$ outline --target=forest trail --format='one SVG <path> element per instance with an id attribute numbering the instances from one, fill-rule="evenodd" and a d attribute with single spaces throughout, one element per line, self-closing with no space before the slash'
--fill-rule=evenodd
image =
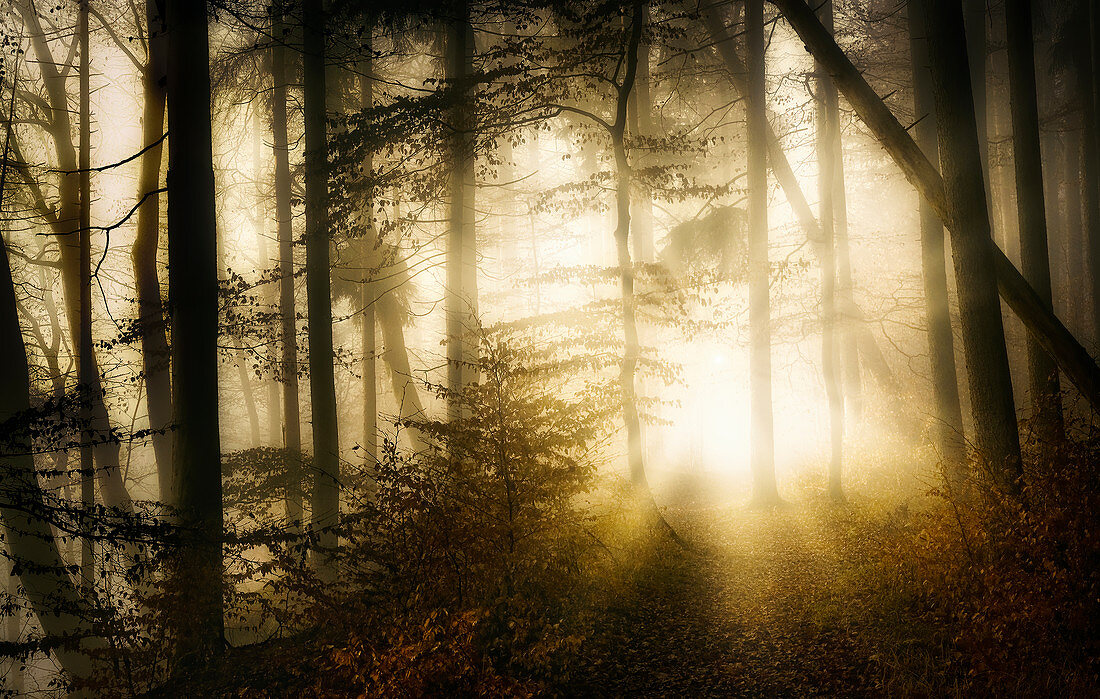
<path id="1" fill-rule="evenodd" d="M 680 502 L 665 511 L 671 523 L 684 535 L 703 547 L 696 553 L 667 548 L 642 561 L 636 561 L 633 573 L 607 606 L 599 627 L 581 651 L 582 665 L 559 691 L 563 694 L 646 696 L 731 696 L 881 695 L 883 690 L 875 649 L 846 622 L 855 600 L 844 597 L 849 586 L 836 584 L 845 569 L 841 552 L 834 549 L 813 514 L 823 503 L 792 504 L 776 511 L 753 511 L 736 504 L 702 505 Z"/>

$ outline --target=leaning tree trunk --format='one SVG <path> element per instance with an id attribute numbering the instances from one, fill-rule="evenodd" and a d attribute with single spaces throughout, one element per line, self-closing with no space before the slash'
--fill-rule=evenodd
<path id="1" fill-rule="evenodd" d="M 298 528 L 303 519 L 301 445 L 295 289 L 294 246 L 292 220 L 292 186 L 289 165 L 289 145 L 287 131 L 287 114 L 286 39 L 288 32 L 276 3 L 272 9 L 272 51 L 271 60 L 273 83 L 272 124 L 277 234 L 279 246 L 280 337 L 284 424 L 283 442 L 287 455 L 287 467 L 290 471 L 286 496 L 286 516 L 292 527 Z"/>
<path id="2" fill-rule="evenodd" d="M 173 489 L 180 525 L 180 548 L 172 587 L 178 596 L 175 618 L 176 658 L 180 668 L 198 668 L 223 648 L 223 520 L 218 403 L 218 310 L 217 237 L 212 152 L 207 10 L 204 0 L 168 0 L 167 82 L 170 130 L 168 184 L 169 299 L 172 327 L 172 378 L 176 429 L 173 468 L 176 479 Z"/>
<path id="3" fill-rule="evenodd" d="M 818 178 L 820 208 L 819 219 L 823 233 L 821 262 L 822 274 L 821 306 L 822 334 L 822 370 L 829 411 L 831 448 L 828 493 L 836 503 L 844 500 L 842 477 L 843 461 L 845 395 L 842 389 L 837 332 L 836 298 L 837 292 L 837 229 L 841 219 L 838 210 L 844 207 L 844 200 L 836 195 L 843 190 L 843 177 L 840 166 L 838 94 L 835 87 L 819 65 L 817 69 L 818 103 L 816 113 L 816 146 L 819 171 Z M 831 33 L 833 29 L 832 0 L 827 0 L 818 10 L 823 25 Z"/>
<path id="4" fill-rule="evenodd" d="M 160 231 L 160 181 L 165 103 L 165 40 L 163 24 L 156 0 L 146 0 L 148 58 L 143 74 L 143 142 L 148 150 L 141 156 L 137 195 L 141 203 L 136 215 L 135 238 L 131 251 L 138 307 L 137 325 L 140 337 L 148 416 L 161 500 L 169 503 L 174 499 L 169 491 L 171 482 L 172 440 L 171 430 L 172 408 L 169 351 L 157 259 Z"/>
<path id="5" fill-rule="evenodd" d="M 952 331 L 945 260 L 945 245 L 943 225 L 926 198 L 920 197 L 919 204 L 922 267 L 931 376 L 935 414 L 934 443 L 939 450 L 945 466 L 945 473 L 951 485 L 957 485 L 962 479 L 966 456 L 965 438 Z M 939 160 L 930 68 L 924 18 L 924 0 L 910 0 L 908 16 L 913 84 L 915 124 L 910 130 L 923 153 L 932 161 Z"/>
<path id="6" fill-rule="evenodd" d="M 324 18 L 320 0 L 305 0 L 303 7 L 304 41 L 303 54 L 305 154 L 306 277 L 309 350 L 310 392 L 312 410 L 315 481 L 311 502 L 311 527 L 318 539 L 318 554 L 315 560 L 318 571 L 327 576 L 335 572 L 330 554 L 336 549 L 339 506 L 339 452 L 334 370 L 329 253 L 326 112 L 326 92 Z"/>
<path id="7" fill-rule="evenodd" d="M 982 249 L 990 257 L 1001 296 L 1023 322 L 1030 332 L 1057 361 L 1058 365 L 1095 411 L 1100 411 L 1100 368 L 1076 339 L 1050 311 L 1020 273 L 996 246 L 989 244 L 988 236 L 971 230 L 964 225 L 965 218 L 956 218 L 956 209 L 964 207 L 954 189 L 950 198 L 945 182 L 906 131 L 819 22 L 804 0 L 773 0 L 814 56 L 824 65 L 847 100 L 909 180 L 932 206 L 951 232 L 953 244 L 958 238 L 963 247 Z"/>
<path id="8" fill-rule="evenodd" d="M 1006 0 L 1005 11 L 1014 154 L 1020 236 L 1020 252 L 1024 276 L 1053 313 L 1053 308 L 1042 158 L 1041 151 L 1032 29 L 1032 2 L 1028 0 Z M 1054 444 L 1062 441 L 1064 433 L 1058 371 L 1055 361 L 1030 336 L 1027 341 L 1029 379 L 1033 409 L 1038 425 L 1037 436 L 1043 444 Z"/>
<path id="9" fill-rule="evenodd" d="M 758 505 L 772 505 L 779 501 L 775 476 L 771 363 L 770 304 L 770 273 L 768 256 L 767 179 L 767 115 L 766 108 L 763 0 L 746 0 L 746 50 L 748 70 L 746 100 L 748 143 L 748 266 L 750 342 L 751 462 L 753 477 L 753 501 Z"/>

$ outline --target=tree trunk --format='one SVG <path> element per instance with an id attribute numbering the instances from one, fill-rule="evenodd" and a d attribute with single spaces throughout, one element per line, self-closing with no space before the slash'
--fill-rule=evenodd
<path id="1" fill-rule="evenodd" d="M 753 477 L 753 502 L 758 505 L 773 505 L 779 500 L 775 477 L 771 364 L 770 302 L 770 268 L 768 254 L 767 128 L 763 0 L 746 0 L 746 52 L 748 68 L 746 98 L 748 153 L 748 268 L 750 340 L 751 462 Z"/>
<path id="2" fill-rule="evenodd" d="M 1021 259 L 1024 276 L 1049 309 L 1053 311 L 1043 171 L 1041 151 L 1032 29 L 1032 2 L 1028 0 L 1006 0 L 1005 10 L 1013 137 Z M 1058 372 L 1055 362 L 1032 337 L 1027 338 L 1028 369 L 1032 406 L 1038 424 L 1037 436 L 1042 444 L 1055 444 L 1062 441 L 1064 434 Z"/>
<path id="3" fill-rule="evenodd" d="M 1083 185 L 1081 174 L 1082 139 L 1080 130 L 1071 128 L 1065 135 L 1065 146 L 1063 150 L 1063 175 L 1065 186 L 1066 212 L 1066 235 L 1068 288 L 1074 291 L 1069 295 L 1070 313 L 1070 325 L 1078 336 L 1086 335 L 1085 302 L 1080 291 L 1086 285 L 1085 272 L 1085 247 L 1083 238 L 1084 230 L 1082 191 Z"/>
<path id="4" fill-rule="evenodd" d="M 306 277 L 309 351 L 310 391 L 312 412 L 315 483 L 311 501 L 311 527 L 318 538 L 318 555 L 315 560 L 318 571 L 326 576 L 334 573 L 329 555 L 337 546 L 336 528 L 339 510 L 339 452 L 334 372 L 329 253 L 326 112 L 326 92 L 324 18 L 320 0 L 305 0 L 303 7 L 304 40 L 303 57 L 305 144 Z"/>
<path id="5" fill-rule="evenodd" d="M 218 311 L 217 238 L 212 158 L 208 30 L 206 2 L 192 0 L 168 0 L 167 82 L 170 130 L 168 175 L 169 299 L 173 332 L 172 363 L 176 432 L 173 468 L 177 480 L 173 488 L 181 527 L 181 543 L 174 586 L 178 596 L 176 660 L 181 668 L 197 668 L 222 650 L 223 640 L 223 520 L 218 407 Z"/>
<path id="6" fill-rule="evenodd" d="M 935 409 L 934 442 L 941 454 L 949 484 L 956 485 L 962 480 L 966 456 L 965 439 L 950 313 L 943 224 L 925 197 L 919 197 L 919 210 L 921 237 L 922 267 L 931 376 Z M 913 83 L 915 124 L 911 129 L 914 138 L 926 157 L 933 162 L 939 160 L 931 77 L 926 34 L 924 0 L 910 0 L 908 15 Z"/>
<path id="7" fill-rule="evenodd" d="M 78 362 L 78 374 L 81 434 L 80 443 L 81 504 L 83 512 L 91 512 L 95 504 L 93 449 L 92 413 L 91 406 L 95 401 L 102 402 L 102 397 L 92 394 L 99 384 L 91 372 L 94 364 L 93 358 L 91 256 L 91 224 L 90 145 L 91 141 L 89 32 L 88 27 L 88 0 L 80 0 L 78 34 L 80 59 L 79 72 L 79 188 L 80 206 L 78 236 L 80 267 Z M 94 588 L 94 546 L 90 531 L 81 539 L 81 559 L 80 564 L 82 592 L 90 596 Z"/>
<path id="8" fill-rule="evenodd" d="M 815 57 L 826 67 L 835 83 L 864 122 L 891 156 L 910 182 L 932 206 L 951 232 L 953 244 L 958 239 L 965 246 L 985 251 L 991 258 L 1000 294 L 1047 351 L 1053 355 L 1061 368 L 1094 410 L 1100 411 L 1100 369 L 1076 339 L 1043 304 L 1040 298 L 1001 251 L 989 243 L 988 235 L 975 234 L 963 224 L 964 218 L 956 218 L 956 209 L 965 205 L 949 198 L 944 181 L 910 136 L 829 35 L 803 0 L 773 0 Z M 964 239 L 976 238 L 975 243 Z"/>
<path id="9" fill-rule="evenodd" d="M 365 213 L 365 229 L 362 235 L 360 264 L 363 270 L 361 295 L 362 313 L 361 319 L 363 410 L 363 432 L 362 445 L 365 463 L 370 467 L 378 461 L 377 357 L 376 293 L 373 281 L 377 265 L 379 240 L 374 224 L 374 198 L 369 191 L 361 208 Z M 361 108 L 366 110 L 373 108 L 373 62 L 371 37 L 368 36 L 364 50 L 365 57 L 361 63 Z M 363 166 L 368 180 L 373 178 L 373 159 L 369 153 Z M 368 25 L 367 32 L 373 28 Z"/>
<path id="10" fill-rule="evenodd" d="M 160 194 L 155 192 L 160 186 L 162 146 L 165 106 L 165 40 L 163 23 L 156 0 L 146 0 L 148 59 L 142 76 L 144 97 L 142 123 L 144 144 L 149 149 L 141 157 L 137 192 L 139 200 L 146 197 L 136 213 L 135 239 L 131 251 L 138 307 L 137 323 L 140 336 L 147 408 L 161 500 L 169 503 L 174 499 L 170 493 L 172 450 L 171 416 L 172 410 L 169 351 L 157 259 L 160 229 Z"/>
<path id="11" fill-rule="evenodd" d="M 273 96 L 272 119 L 277 234 L 279 245 L 280 310 L 281 328 L 280 337 L 284 424 L 283 443 L 286 450 L 288 467 L 291 471 L 286 498 L 286 516 L 292 527 L 297 528 L 303 520 L 303 507 L 302 488 L 293 485 L 302 483 L 301 446 L 295 289 L 294 248 L 292 220 L 292 187 L 289 166 L 289 147 L 287 129 L 286 27 L 276 2 L 272 7 L 272 54 Z"/>
<path id="12" fill-rule="evenodd" d="M 822 273 L 821 304 L 822 338 L 822 370 L 829 411 L 831 448 L 828 493 L 836 503 L 844 500 L 842 477 L 843 458 L 845 397 L 842 389 L 837 334 L 836 298 L 837 292 L 837 228 L 841 218 L 838 214 L 838 208 L 843 210 L 844 202 L 836 193 L 843 192 L 843 176 L 840 166 L 838 94 L 835 87 L 820 66 L 816 66 L 818 95 L 816 114 L 816 144 L 818 164 L 819 218 L 823 234 L 821 262 Z M 823 25 L 831 34 L 833 30 L 833 9 L 831 0 L 827 0 L 817 9 Z"/>
<path id="13" fill-rule="evenodd" d="M 474 209 L 472 114 L 468 104 L 474 47 L 468 4 L 463 0 L 456 5 L 456 19 L 447 26 L 447 81 L 457 96 L 457 104 L 452 108 L 453 130 L 451 157 L 446 305 L 447 319 L 448 392 L 456 398 L 476 375 L 477 335 L 476 240 Z M 451 418 L 459 417 L 458 403 L 452 397 L 448 402 Z"/>

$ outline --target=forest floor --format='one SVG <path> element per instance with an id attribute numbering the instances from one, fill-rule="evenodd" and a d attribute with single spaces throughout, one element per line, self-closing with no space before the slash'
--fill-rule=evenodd
<path id="1" fill-rule="evenodd" d="M 897 638 L 899 619 L 877 619 L 870 625 L 861 599 L 868 593 L 853 573 L 852 552 L 844 550 L 836 533 L 823 524 L 822 509 L 831 505 L 820 500 L 790 503 L 772 510 L 753 510 L 736 503 L 711 501 L 692 487 L 663 502 L 666 517 L 695 550 L 666 545 L 656 548 L 646 560 L 635 561 L 630 575 L 616 585 L 592 633 L 585 642 L 571 676 L 552 692 L 563 695 L 751 696 L 868 695 L 923 693 L 920 686 L 897 683 L 898 657 L 914 639 Z"/>

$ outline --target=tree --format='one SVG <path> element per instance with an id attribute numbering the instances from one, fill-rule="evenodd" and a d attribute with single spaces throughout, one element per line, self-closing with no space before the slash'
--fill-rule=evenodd
<path id="1" fill-rule="evenodd" d="M 172 449 L 171 419 L 173 410 L 170 371 L 170 358 L 157 260 L 160 232 L 160 181 L 165 103 L 166 97 L 165 55 L 166 41 L 164 23 L 157 0 L 145 0 L 147 60 L 142 68 L 143 101 L 142 136 L 145 151 L 142 156 L 137 195 L 141 203 L 138 209 L 134 243 L 131 251 L 138 306 L 137 324 L 140 336 L 147 408 L 162 500 L 169 502 L 174 498 L 170 492 Z"/>
<path id="2" fill-rule="evenodd" d="M 473 169 L 474 163 L 473 114 L 469 103 L 473 68 L 474 40 L 467 0 L 459 0 L 453 5 L 454 16 L 447 26 L 446 75 L 453 92 L 454 105 L 452 109 L 447 258 L 447 334 L 448 392 L 455 397 L 473 376 L 477 346 L 471 338 L 476 335 L 477 313 L 476 245 Z M 457 418 L 457 403 L 452 399 L 452 416 Z"/>
<path id="3" fill-rule="evenodd" d="M 317 568 L 325 574 L 333 573 L 329 555 L 337 546 L 336 526 L 339 512 L 339 452 L 333 354 L 329 251 L 327 150 L 326 139 L 326 93 L 324 19 L 320 0 L 305 0 L 303 7 L 304 46 L 303 55 L 305 137 L 305 169 L 306 269 L 310 386 L 313 426 L 313 458 L 317 473 L 311 500 L 311 527 L 318 539 L 319 555 L 316 559 Z"/>
<path id="4" fill-rule="evenodd" d="M 277 232 L 279 247 L 279 303 L 282 391 L 284 422 L 283 442 L 292 470 L 300 471 L 301 438 L 300 428 L 296 310 L 294 282 L 295 276 L 293 248 L 294 244 L 292 222 L 292 185 L 289 164 L 289 143 L 287 131 L 287 95 L 286 54 L 287 29 L 277 2 L 272 4 L 272 31 L 271 66 L 273 81 L 272 124 Z M 287 492 L 286 514 L 290 523 L 300 523 L 303 518 L 303 505 L 299 488 L 289 488 Z M 301 473 L 291 474 L 295 482 L 301 482 Z"/>
<path id="5" fill-rule="evenodd" d="M 80 458 L 81 490 L 81 504 L 89 512 L 95 504 L 94 483 L 92 412 L 91 407 L 94 401 L 102 402 L 102 396 L 94 396 L 93 392 L 101 383 L 91 374 L 96 368 L 92 353 L 91 217 L 90 145 L 91 141 L 89 32 L 88 25 L 88 0 L 81 0 L 79 8 L 79 50 L 80 54 L 79 79 L 79 189 L 80 207 L 78 237 L 80 268 L 78 362 L 81 435 Z M 82 583 L 86 592 L 92 588 L 94 571 L 93 565 L 94 547 L 90 535 L 82 538 L 81 553 L 81 571 Z"/>
<path id="6" fill-rule="evenodd" d="M 933 427 L 935 445 L 939 450 L 952 483 L 959 482 L 966 455 L 962 411 L 959 394 L 948 293 L 943 225 L 927 199 L 918 198 L 920 224 L 922 272 L 933 397 L 936 422 Z M 913 80 L 914 110 L 917 120 L 911 131 L 917 144 L 930 161 L 938 160 L 936 126 L 924 15 L 924 0 L 911 0 L 908 9 L 908 22 Z"/>
<path id="7" fill-rule="evenodd" d="M 223 638 L 222 481 L 218 411 L 218 312 L 217 237 L 212 157 L 209 56 L 206 2 L 168 0 L 167 94 L 170 139 L 168 177 L 169 300 L 172 326 L 172 375 L 176 432 L 173 459 L 175 503 L 178 511 L 180 542 L 173 586 L 178 597 L 175 621 L 177 637 L 176 660 L 181 668 L 194 668 L 222 650 Z"/>
<path id="8" fill-rule="evenodd" d="M 1026 279 L 1053 313 L 1053 300 L 1049 257 L 1043 169 L 1041 152 L 1032 27 L 1032 3 L 1028 0 L 1006 0 L 1005 11 L 1015 167 L 1022 267 Z M 1045 445 L 1060 442 L 1064 436 L 1057 365 L 1034 338 L 1029 337 L 1027 343 L 1029 383 L 1034 413 L 1039 425 L 1038 436 Z"/>
<path id="9" fill-rule="evenodd" d="M 765 57 L 763 0 L 746 0 L 746 50 L 748 73 L 746 101 L 748 144 L 748 200 L 749 222 L 748 245 L 749 285 L 751 440 L 751 460 L 753 476 L 753 501 L 758 505 L 775 505 L 779 500 L 775 478 L 771 362 L 770 299 L 770 270 L 768 256 L 767 121 L 765 79 Z"/>

